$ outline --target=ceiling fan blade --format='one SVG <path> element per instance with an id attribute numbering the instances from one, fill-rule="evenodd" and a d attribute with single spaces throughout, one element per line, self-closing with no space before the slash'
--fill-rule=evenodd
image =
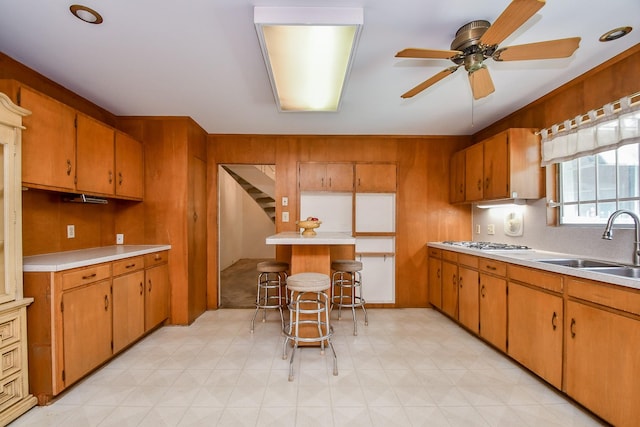
<path id="1" fill-rule="evenodd" d="M 499 44 L 535 14 L 541 8 L 545 5 L 545 0 L 513 0 L 482 36 L 479 41 L 485 45 L 490 46 Z"/>
<path id="2" fill-rule="evenodd" d="M 469 73 L 469 79 L 474 99 L 480 99 L 487 96 L 495 91 L 495 89 L 491 77 L 487 68 L 484 66 L 473 72 Z"/>
<path id="3" fill-rule="evenodd" d="M 577 49 L 581 40 L 580 36 L 571 38 L 561 39 L 507 47 L 499 49 L 493 54 L 493 59 L 497 61 L 506 61 L 529 60 L 542 59 L 563 58 L 571 56 Z"/>
<path id="4" fill-rule="evenodd" d="M 448 59 L 463 53 L 461 51 L 453 50 L 442 50 L 428 49 L 412 48 L 408 48 L 400 51 L 394 57 L 418 58 L 433 59 Z"/>
<path id="5" fill-rule="evenodd" d="M 405 93 L 400 96 L 403 98 L 409 98 L 414 96 L 456 71 L 458 68 L 458 66 L 453 66 L 441 71 L 425 81 L 421 83 Z"/>

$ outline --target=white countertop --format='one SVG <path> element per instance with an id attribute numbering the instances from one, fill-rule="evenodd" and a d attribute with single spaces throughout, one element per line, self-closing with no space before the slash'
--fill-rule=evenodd
<path id="1" fill-rule="evenodd" d="M 69 251 L 23 257 L 23 272 L 54 272 L 106 262 L 114 261 L 126 258 L 148 254 L 171 249 L 171 245 L 116 245 L 112 246 L 100 247 Z"/>
<path id="2" fill-rule="evenodd" d="M 283 232 L 267 237 L 266 240 L 266 244 L 271 245 L 355 245 L 355 238 L 348 233 L 332 232 L 319 232 L 314 236 L 303 236 L 298 232 Z"/>
<path id="3" fill-rule="evenodd" d="M 570 254 L 544 251 L 531 249 L 532 250 L 484 250 L 467 248 L 438 242 L 430 242 L 427 246 L 441 249 L 478 256 L 524 266 L 587 279 L 619 285 L 640 290 L 640 279 L 620 276 L 592 271 L 583 269 L 539 262 L 538 260 L 547 259 L 574 258 L 586 259 L 587 257 Z"/>

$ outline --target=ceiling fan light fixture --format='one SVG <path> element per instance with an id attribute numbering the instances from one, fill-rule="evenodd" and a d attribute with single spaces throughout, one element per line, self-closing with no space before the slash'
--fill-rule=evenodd
<path id="1" fill-rule="evenodd" d="M 269 77 L 279 111 L 287 112 L 322 111 L 333 112 L 338 111 L 340 105 L 345 83 L 348 77 L 363 21 L 363 12 L 362 8 L 276 7 L 254 7 L 254 22 Z"/>
<path id="2" fill-rule="evenodd" d="M 81 5 L 74 4 L 70 6 L 70 10 L 73 15 L 79 19 L 85 22 L 92 24 L 102 24 L 103 20 L 102 16 L 96 11 L 88 7 Z"/>
<path id="3" fill-rule="evenodd" d="M 628 26 L 620 27 L 611 30 L 605 33 L 599 37 L 599 42 L 607 42 L 619 39 L 619 38 L 623 37 L 632 31 L 632 27 Z"/>

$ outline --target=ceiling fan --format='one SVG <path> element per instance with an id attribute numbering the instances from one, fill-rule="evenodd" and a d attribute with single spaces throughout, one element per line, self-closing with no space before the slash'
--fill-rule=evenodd
<path id="1" fill-rule="evenodd" d="M 493 82 L 484 61 L 489 58 L 498 61 L 508 61 L 562 58 L 571 56 L 579 46 L 580 37 L 567 38 L 499 48 L 499 44 L 529 19 L 544 6 L 546 0 L 513 0 L 496 20 L 493 24 L 484 20 L 473 21 L 459 28 L 451 45 L 451 50 L 437 50 L 431 49 L 409 48 L 400 51 L 394 56 L 398 57 L 426 59 L 448 59 L 457 64 L 439 72 L 400 96 L 404 98 L 411 98 L 454 72 L 463 65 L 468 75 L 474 99 L 480 99 L 487 96 L 495 91 Z"/>

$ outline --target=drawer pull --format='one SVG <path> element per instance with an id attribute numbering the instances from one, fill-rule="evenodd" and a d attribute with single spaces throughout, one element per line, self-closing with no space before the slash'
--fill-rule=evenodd
<path id="1" fill-rule="evenodd" d="M 492 270 L 493 271 L 497 270 L 497 268 L 493 266 L 489 265 L 486 265 L 486 267 L 488 270 Z"/>
<path id="2" fill-rule="evenodd" d="M 154 256 L 154 260 L 157 261 L 161 260 L 162 258 L 163 257 L 159 254 L 157 254 Z"/>
<path id="3" fill-rule="evenodd" d="M 96 273 L 92 273 L 92 274 L 84 276 L 82 276 L 82 279 L 85 280 L 91 279 L 96 277 L 97 275 Z"/>
<path id="4" fill-rule="evenodd" d="M 554 310 L 552 317 L 551 322 L 553 330 L 556 330 L 557 328 L 557 317 L 558 317 L 556 312 Z"/>
<path id="5" fill-rule="evenodd" d="M 127 269 L 134 268 L 136 265 L 134 262 L 133 264 L 129 264 L 124 267 Z"/>

